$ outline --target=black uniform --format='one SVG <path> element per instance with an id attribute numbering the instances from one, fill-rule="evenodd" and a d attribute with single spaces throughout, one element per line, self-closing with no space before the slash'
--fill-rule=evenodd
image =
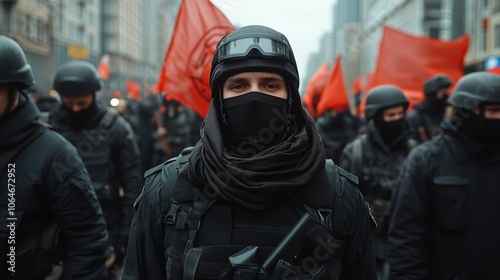
<path id="1" fill-rule="evenodd" d="M 325 150 L 327 158 L 331 158 L 335 162 L 339 162 L 340 156 L 346 144 L 355 139 L 358 134 L 361 122 L 359 118 L 351 114 L 349 110 L 345 110 L 347 111 L 336 116 L 332 116 L 329 110 L 324 115 L 319 117 L 316 121 L 317 130 L 321 137 Z"/>
<path id="2" fill-rule="evenodd" d="M 73 123 L 68 115 L 68 109 L 63 105 L 53 112 L 51 119 L 54 129 L 66 137 L 78 150 L 84 161 L 91 176 L 102 206 L 110 237 L 110 242 L 113 246 L 119 260 L 123 257 L 126 247 L 133 210 L 133 203 L 140 193 L 141 187 L 143 183 L 138 149 L 130 126 L 120 115 L 116 117 L 109 128 L 103 127 L 102 121 L 108 109 L 99 103 L 95 103 L 94 113 L 91 118 L 82 123 Z"/>
<path id="3" fill-rule="evenodd" d="M 193 110 L 174 100 L 168 100 L 164 99 L 163 104 L 166 110 L 162 115 L 162 122 L 167 132 L 167 139 L 171 149 L 171 153 L 168 158 L 176 156 L 186 147 L 195 145 L 199 138 L 199 131 L 201 122 L 200 122 L 197 114 Z"/>
<path id="4" fill-rule="evenodd" d="M 40 235 L 46 226 L 54 219 L 61 227 L 60 241 L 64 250 L 62 279 L 72 280 L 77 279 L 106 279 L 105 260 L 105 250 L 108 238 L 102 211 L 91 184 L 89 176 L 82 162 L 75 149 L 71 144 L 58 134 L 49 130 L 42 134 L 22 150 L 12 162 L 15 166 L 15 214 L 17 218 L 15 231 L 16 245 L 20 244 L 22 240 L 33 234 Z M 0 153 L 12 149 L 40 125 L 39 116 L 39 111 L 25 93 L 21 93 L 19 106 L 11 113 L 5 122 L 0 123 L 0 130 L 2 135 L 0 139 Z M 2 223 L 0 233 L 5 234 L 8 210 L 7 172 L 3 172 L 1 179 L 0 198 L 0 215 Z M 23 264 L 18 262 L 15 269 L 27 272 L 33 269 L 33 263 Z M 2 263 L 1 279 L 10 279 L 5 274 L 4 268 L 6 264 Z"/>
<path id="5" fill-rule="evenodd" d="M 378 225 L 374 239 L 374 247 L 377 258 L 382 260 L 386 260 L 386 250 L 389 206 L 393 190 L 396 183 L 401 165 L 415 144 L 414 140 L 410 138 L 410 132 L 407 124 L 397 138 L 389 145 L 384 142 L 373 120 L 367 124 L 365 134 L 359 136 L 357 140 L 349 143 L 344 149 L 340 158 L 339 165 L 347 170 L 351 172 L 359 178 L 359 187 L 364 196 L 365 200 L 370 204 L 373 215 L 377 221 Z M 356 153 L 355 149 L 360 149 L 360 156 L 357 160 L 353 158 Z"/>
<path id="6" fill-rule="evenodd" d="M 376 275 L 372 244 L 373 221 L 361 194 L 355 185 L 356 177 L 326 160 L 323 146 L 312 117 L 304 111 L 300 98 L 298 72 L 292 50 L 283 34 L 264 26 L 247 26 L 236 30 L 220 41 L 213 60 L 210 79 L 212 99 L 201 129 L 201 138 L 187 160 L 185 155 L 175 160 L 186 164 L 181 168 L 170 162 L 148 171 L 142 195 L 137 202 L 124 269 L 124 279 L 220 279 L 223 273 L 229 279 L 282 279 L 283 274 L 301 279 L 375 279 Z M 299 238 L 298 232 L 305 234 L 300 240 L 279 247 L 279 241 Z M 241 90 L 237 96 L 227 97 L 228 89 Z M 307 227 L 297 221 L 300 215 L 310 222 Z M 327 253 L 317 244 L 318 240 L 326 242 Z M 284 254 L 271 254 L 272 249 Z"/>
<path id="7" fill-rule="evenodd" d="M 500 214 L 500 205 L 497 200 L 500 195 L 500 147 L 496 145 L 488 145 L 482 144 L 458 132 L 450 121 L 444 121 L 442 128 L 444 133 L 414 149 L 410 154 L 404 165 L 399 183 L 394 194 L 391 213 L 392 220 L 389 232 L 389 259 L 394 279 L 498 279 L 498 264 L 500 260 L 500 224 L 496 221 Z"/>
<path id="8" fill-rule="evenodd" d="M 437 106 L 430 101 L 426 100 L 421 103 L 414 106 L 413 110 L 407 115 L 408 122 L 409 122 L 412 129 L 413 138 L 421 142 L 429 140 L 440 132 L 440 125 L 444 118 L 445 113 L 444 106 Z"/>

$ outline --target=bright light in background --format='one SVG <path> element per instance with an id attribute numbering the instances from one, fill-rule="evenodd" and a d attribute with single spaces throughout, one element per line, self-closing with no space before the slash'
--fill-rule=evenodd
<path id="1" fill-rule="evenodd" d="M 110 101 L 110 105 L 114 107 L 118 106 L 120 102 L 119 99 L 115 98 L 112 98 Z"/>
<path id="2" fill-rule="evenodd" d="M 337 0 L 317 0 L 301 1 L 279 0 L 211 0 L 227 17 L 236 27 L 241 26 L 258 24 L 268 26 L 284 34 L 288 39 L 293 49 L 299 70 L 299 74 L 303 79 L 307 72 L 307 63 L 310 55 L 319 51 L 321 37 L 328 32 L 332 32 L 333 24 L 333 4 Z M 301 79 L 301 83 L 305 82 Z"/>

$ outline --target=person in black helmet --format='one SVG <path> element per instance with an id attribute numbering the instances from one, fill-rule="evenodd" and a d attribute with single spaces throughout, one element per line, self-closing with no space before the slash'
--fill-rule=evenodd
<path id="1" fill-rule="evenodd" d="M 419 143 L 429 140 L 434 136 L 439 133 L 440 124 L 446 116 L 446 103 L 449 95 L 448 91 L 452 83 L 448 76 L 441 74 L 430 77 L 424 84 L 424 90 L 425 100 L 421 103 L 416 105 L 408 115 L 408 120 L 412 129 L 413 136 Z"/>
<path id="2" fill-rule="evenodd" d="M 60 133 L 76 147 L 90 175 L 95 190 L 102 206 L 110 238 L 110 244 L 114 249 L 116 259 L 110 274 L 110 280 L 119 277 L 118 271 L 121 266 L 126 249 L 134 201 L 139 195 L 143 181 L 139 153 L 131 127 L 114 109 L 105 107 L 102 103 L 96 101 L 96 92 L 101 89 L 100 79 L 94 66 L 87 61 L 71 61 L 59 67 L 54 79 L 53 88 L 61 97 L 61 105 L 51 113 L 50 121 L 54 129 Z"/>
<path id="3" fill-rule="evenodd" d="M 441 126 L 443 133 L 434 139 L 417 146 L 410 154 L 404 164 L 393 198 L 389 231 L 389 246 L 388 259 L 390 263 L 393 279 L 497 279 L 500 256 L 500 244 L 498 240 L 500 228 L 497 218 L 500 214 L 500 205 L 497 199 L 500 195 L 499 185 L 500 177 L 500 75 L 484 72 L 474 72 L 461 77 L 448 101 L 454 111 L 449 119 L 443 122 Z"/>
<path id="4" fill-rule="evenodd" d="M 26 89 L 35 83 L 30 66 L 21 47 L 13 40 L 7 37 L 0 35 L 0 169 L 0 258 L 0 279 L 43 279 L 50 274 L 58 279 L 106 279 L 105 258 L 105 248 L 108 238 L 103 214 L 88 174 L 75 148 L 61 136 L 41 125 L 39 111 L 29 97 Z M 62 259 L 62 276 L 59 263 Z"/>
<path id="5" fill-rule="evenodd" d="M 123 279 L 288 279 L 377 279 L 371 241 L 374 222 L 355 183 L 357 178 L 329 161 L 325 164 L 325 153 L 313 120 L 303 109 L 300 101 L 298 71 L 291 47 L 284 35 L 268 27 L 251 25 L 239 28 L 220 40 L 215 51 L 210 77 L 212 96 L 211 104 L 201 129 L 201 139 L 193 148 L 183 150 L 179 156 L 147 172 L 144 190 L 136 203 Z"/>
<path id="6" fill-rule="evenodd" d="M 416 141 L 410 138 L 411 132 L 405 118 L 405 114 L 409 104 L 408 100 L 398 87 L 391 85 L 380 85 L 368 92 L 365 107 L 365 117 L 367 122 L 365 132 L 346 145 L 340 157 L 339 165 L 360 178 L 359 188 L 370 205 L 374 217 L 378 225 L 374 237 L 374 249 L 376 257 L 379 280 L 388 279 L 388 266 L 386 262 L 386 252 L 388 217 L 392 192 L 397 179 L 400 166 L 412 148 L 416 145 Z"/>

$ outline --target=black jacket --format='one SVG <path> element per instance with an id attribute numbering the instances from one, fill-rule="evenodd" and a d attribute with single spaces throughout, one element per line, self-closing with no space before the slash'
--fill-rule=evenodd
<path id="1" fill-rule="evenodd" d="M 359 178 L 359 187 L 365 199 L 371 205 L 372 213 L 377 221 L 378 225 L 374 239 L 374 247 L 377 258 L 384 260 L 386 259 L 387 242 L 388 212 L 392 194 L 399 172 L 402 163 L 416 143 L 416 141 L 410 138 L 409 126 L 406 124 L 400 135 L 389 145 L 385 144 L 373 120 L 367 123 L 365 134 L 361 136 L 356 140 L 347 144 L 341 155 L 339 165 L 345 169 L 351 172 Z M 360 159 L 353 159 L 354 150 L 355 145 L 359 145 L 354 141 L 361 141 L 362 145 Z"/>
<path id="2" fill-rule="evenodd" d="M 348 112 L 342 114 L 335 117 L 334 118 L 328 110 L 324 115 L 319 117 L 316 121 L 316 125 L 319 135 L 320 133 L 325 150 L 327 158 L 332 159 L 335 163 L 339 162 L 342 151 L 347 143 L 348 143 L 355 139 L 361 126 L 361 120 Z"/>
<path id="3" fill-rule="evenodd" d="M 166 265 L 168 261 L 165 257 L 164 239 L 165 235 L 165 216 L 168 210 L 163 208 L 162 193 L 167 187 L 171 189 L 172 185 L 161 186 L 161 178 L 167 178 L 174 170 L 174 164 L 171 163 L 165 166 L 161 165 L 149 171 L 151 174 L 160 173 L 145 185 L 142 193 L 136 203 L 134 218 L 132 224 L 123 278 L 125 280 L 137 279 L 160 280 L 166 279 Z M 334 214 L 333 222 L 334 236 L 346 240 L 347 244 L 343 260 L 341 279 L 376 279 L 375 267 L 371 239 L 371 234 L 373 227 L 373 222 L 360 192 L 356 188 L 346 187 L 335 193 L 335 208 L 340 210 Z M 307 192 L 315 188 L 314 184 L 319 182 L 313 182 L 300 192 Z"/>
<path id="4" fill-rule="evenodd" d="M 74 147 L 57 133 L 49 130 L 40 136 L 23 149 L 12 162 L 15 166 L 15 213 L 17 218 L 15 236 L 18 241 L 32 234 L 40 234 L 53 218 L 61 225 L 61 234 L 64 251 L 63 275 L 61 279 L 106 279 L 105 258 L 105 250 L 108 237 L 102 211 L 93 189 L 87 172 Z M 20 143 L 28 134 L 39 126 L 39 111 L 25 93 L 20 93 L 20 104 L 4 123 L 0 123 L 0 153 L 12 148 Z M 6 231 L 8 201 L 7 172 L 3 172 L 1 179 L 0 202 L 1 232 Z M 31 267 L 16 267 L 17 270 L 29 270 Z"/>
<path id="5" fill-rule="evenodd" d="M 138 148 L 131 127 L 123 117 L 117 116 L 107 131 L 107 138 L 110 150 L 110 158 L 113 166 L 112 183 L 123 191 L 123 195 L 119 200 L 111 205 L 103 205 L 103 209 L 110 237 L 110 242 L 114 247 L 119 259 L 122 258 L 127 245 L 129 231 L 133 213 L 133 203 L 140 193 L 143 182 L 143 178 Z M 54 130 L 64 133 L 68 131 L 75 130 L 98 128 L 107 108 L 98 103 L 98 108 L 94 118 L 90 119 L 79 127 L 75 126 L 69 119 L 65 110 L 62 105 L 50 115 Z M 86 143 L 92 143 L 92 133 L 89 133 L 89 139 Z M 77 148 L 86 148 L 84 145 L 78 146 Z"/>
<path id="6" fill-rule="evenodd" d="M 394 279 L 498 279 L 498 265 L 500 261 L 500 224 L 498 220 L 500 213 L 500 204 L 497 200 L 500 196 L 500 146 L 485 146 L 467 137 L 453 128 L 449 121 L 442 124 L 443 134 L 438 136 L 414 149 L 407 158 L 394 194 L 391 215 L 392 221 L 389 230 L 389 259 Z"/>
<path id="7" fill-rule="evenodd" d="M 419 142 L 423 142 L 429 140 L 440 132 L 440 125 L 444 118 L 444 113 L 443 109 L 437 109 L 433 108 L 429 101 L 426 100 L 421 103 L 416 105 L 411 112 L 407 115 L 407 119 L 410 125 L 412 133 L 412 138 L 416 139 Z"/>
<path id="8" fill-rule="evenodd" d="M 374 122 L 371 121 L 367 124 L 365 133 L 362 137 L 366 139 L 361 150 L 362 152 L 360 170 L 353 170 L 353 153 L 354 141 L 347 144 L 340 157 L 339 166 L 349 171 L 360 178 L 359 186 L 366 200 L 370 202 L 377 197 L 385 199 L 390 199 L 392 194 L 392 190 L 396 182 L 400 166 L 416 143 L 410 136 L 409 125 L 405 125 L 399 136 L 389 146 L 384 142 Z"/>

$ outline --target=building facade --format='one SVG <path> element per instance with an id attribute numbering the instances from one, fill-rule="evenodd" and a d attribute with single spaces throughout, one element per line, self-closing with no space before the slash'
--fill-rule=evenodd
<path id="1" fill-rule="evenodd" d="M 438 38 L 444 40 L 454 40 L 465 34 L 470 35 L 470 45 L 464 64 L 464 72 L 484 70 L 487 59 L 493 57 L 500 57 L 500 0 L 360 0 L 359 5 L 353 1 L 338 0 L 334 5 L 332 15 L 334 24 L 332 30 L 334 37 L 333 53 L 343 56 L 343 69 L 345 73 L 345 82 L 348 87 L 353 78 L 358 75 L 363 76 L 366 83 L 368 75 L 374 70 L 377 62 L 378 51 L 384 24 L 414 35 Z M 320 56 L 314 53 L 311 57 L 308 68 L 308 77 L 325 61 L 331 65 L 331 60 L 322 61 Z M 359 11 L 359 19 L 356 20 L 355 11 Z M 328 48 L 320 51 L 329 51 Z M 355 62 L 357 58 L 357 66 Z"/>
<path id="2" fill-rule="evenodd" d="M 156 83 L 174 25 L 176 14 L 181 0 L 152 0 L 148 1 L 132 0 L 123 1 L 115 0 L 0 0 L 0 34 L 15 38 L 24 50 L 31 65 L 37 82 L 36 90 L 47 95 L 52 88 L 52 81 L 58 66 L 71 60 L 87 60 L 97 66 L 103 55 L 108 54 L 110 58 L 110 75 L 109 80 L 104 81 L 104 94 L 111 94 L 116 90 L 126 93 L 126 79 L 141 83 L 145 91 Z"/>

